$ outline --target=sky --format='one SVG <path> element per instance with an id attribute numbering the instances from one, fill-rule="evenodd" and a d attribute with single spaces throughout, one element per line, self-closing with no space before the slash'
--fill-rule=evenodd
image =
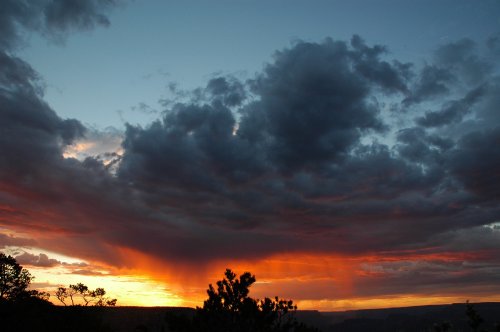
<path id="1" fill-rule="evenodd" d="M 48 291 L 82 281 L 92 288 L 103 287 L 122 305 L 175 306 L 202 306 L 207 286 L 221 278 L 226 267 L 240 274 L 248 270 L 258 277 L 250 295 L 291 298 L 301 309 L 338 310 L 472 301 L 500 301 L 500 41 L 500 1 L 271 1 L 47 0 L 33 1 L 3 0 L 0 17 L 0 250 L 13 256 L 36 277 L 32 287 Z"/>

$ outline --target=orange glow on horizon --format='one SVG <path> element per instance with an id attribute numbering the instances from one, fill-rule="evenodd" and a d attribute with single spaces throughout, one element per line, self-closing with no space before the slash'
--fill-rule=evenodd
<path id="1" fill-rule="evenodd" d="M 221 279 L 226 268 L 231 268 L 237 275 L 247 271 L 256 275 L 257 282 L 251 288 L 250 296 L 258 298 L 278 296 L 287 299 L 292 299 L 302 310 L 339 311 L 346 310 L 457 303 L 461 303 L 470 300 L 474 302 L 487 301 L 500 301 L 500 295 L 491 295 L 487 292 L 478 288 L 467 294 L 449 290 L 426 291 L 425 293 L 394 293 L 389 295 L 371 291 L 371 296 L 360 294 L 360 283 L 377 281 L 390 284 L 383 272 L 366 270 L 365 265 L 427 261 L 456 261 L 482 256 L 483 253 L 461 253 L 425 254 L 381 256 L 374 255 L 362 256 L 333 255 L 306 253 L 294 253 L 278 254 L 258 259 L 214 261 L 196 265 L 183 262 L 169 262 L 126 247 L 113 247 L 119 260 L 112 266 L 101 262 L 85 261 L 47 251 L 48 256 L 66 263 L 52 267 L 43 267 L 25 266 L 36 278 L 32 287 L 45 291 L 54 292 L 57 287 L 82 282 L 92 288 L 105 287 L 110 297 L 117 298 L 119 306 L 182 306 L 191 307 L 202 306 L 205 299 L 207 286 Z M 30 251 L 35 254 L 43 251 L 35 248 Z M 53 295 L 50 301 L 60 304 Z"/>
<path id="2" fill-rule="evenodd" d="M 258 298 L 279 296 L 283 298 L 289 298 L 299 305 L 299 309 L 329 311 L 393 307 L 453 303 L 459 303 L 469 299 L 473 301 L 500 301 L 500 296 L 481 296 L 477 295 L 465 296 L 458 294 L 439 295 L 435 294 L 397 294 L 389 296 L 356 297 L 356 287 L 352 280 L 363 274 L 360 268 L 360 263 L 389 262 L 407 261 L 413 258 L 421 260 L 459 260 L 464 258 L 463 254 L 454 255 L 450 253 L 427 255 L 416 255 L 412 257 L 403 256 L 398 258 L 394 257 L 358 256 L 354 257 L 306 254 L 281 254 L 261 259 L 242 261 L 219 261 L 208 264 L 201 264 L 195 267 L 187 264 L 178 263 L 170 264 L 130 249 L 121 248 L 121 253 L 134 263 L 134 268 L 126 271 L 130 273 L 144 275 L 151 282 L 169 286 L 173 293 L 177 294 L 185 306 L 201 306 L 206 298 L 206 290 L 209 283 L 213 284 L 222 278 L 225 269 L 230 268 L 238 274 L 248 271 L 256 275 L 257 281 L 251 290 L 250 296 Z M 329 298 L 321 299 L 308 299 L 310 291 L 315 292 L 322 291 L 317 289 L 302 289 L 300 293 L 295 289 L 297 285 L 308 285 L 321 282 L 331 285 L 331 289 L 325 291 L 336 295 Z M 472 257 L 468 254 L 464 256 Z"/>

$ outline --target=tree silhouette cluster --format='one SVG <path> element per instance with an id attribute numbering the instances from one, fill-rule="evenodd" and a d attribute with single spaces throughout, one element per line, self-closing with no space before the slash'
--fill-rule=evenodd
<path id="1" fill-rule="evenodd" d="M 82 304 L 85 306 L 93 305 L 94 306 L 115 306 L 118 299 L 112 299 L 108 297 L 105 297 L 106 291 L 102 288 L 96 288 L 95 290 L 91 290 L 85 285 L 81 283 L 77 283 L 76 285 L 70 285 L 69 288 L 63 287 L 59 287 L 55 294 L 58 300 L 65 306 L 69 305 L 69 301 L 72 306 Z M 79 297 L 80 301 L 77 301 Z"/>
<path id="2" fill-rule="evenodd" d="M 14 257 L 6 255 L 0 252 L 0 331 L 15 331 L 20 332 L 27 331 L 50 332 L 107 332 L 111 331 L 102 318 L 103 306 L 116 305 L 116 300 L 105 297 L 106 293 L 104 289 L 89 290 L 84 284 L 71 285 L 68 289 L 62 287 L 55 293 L 65 300 L 69 298 L 71 303 L 67 308 L 55 306 L 49 301 L 50 293 L 29 289 L 30 284 L 34 278 L 28 270 L 19 265 Z M 88 309 L 84 306 L 93 306 Z"/>
<path id="3" fill-rule="evenodd" d="M 238 279 L 235 273 L 229 269 L 224 272 L 225 277 L 216 283 L 216 288 L 210 284 L 207 292 L 208 298 L 204 303 L 203 308 L 198 308 L 192 318 L 174 315 L 166 315 L 170 330 L 182 332 L 204 331 L 211 332 L 221 331 L 232 332 L 284 332 L 288 331 L 301 332 L 311 332 L 319 330 L 307 326 L 297 321 L 295 314 L 297 307 L 292 300 L 284 300 L 277 297 L 273 299 L 267 298 L 260 300 L 249 297 L 249 289 L 256 280 L 255 276 L 246 271 Z"/>

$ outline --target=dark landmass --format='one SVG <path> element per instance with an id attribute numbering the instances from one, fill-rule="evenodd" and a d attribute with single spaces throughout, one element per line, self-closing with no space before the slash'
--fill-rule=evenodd
<path id="1" fill-rule="evenodd" d="M 108 307 L 103 313 L 103 321 L 110 327 L 111 331 L 115 332 L 168 332 L 169 330 L 166 321 L 166 314 L 169 313 L 190 316 L 194 314 L 195 309 L 186 307 Z"/>
<path id="2" fill-rule="evenodd" d="M 183 307 L 67 307 L 48 305 L 8 307 L 2 306 L 0 310 L 0 320 L 6 331 L 67 331 L 76 332 L 80 331 L 111 332 L 169 332 L 165 317 L 169 314 L 192 316 L 196 309 Z M 299 321 L 318 328 L 324 332 L 362 332 L 402 331 L 406 332 L 421 331 L 439 331 L 434 327 L 445 322 L 449 322 L 452 328 L 447 331 L 473 331 L 468 324 L 465 302 L 458 304 L 424 306 L 332 312 L 322 312 L 311 310 L 298 311 L 296 316 Z M 500 322 L 500 301 L 489 303 L 474 303 L 473 307 L 484 321 L 479 330 L 483 331 L 498 331 L 496 324 Z"/>
<path id="3" fill-rule="evenodd" d="M 354 332 L 369 331 L 373 332 L 398 331 L 412 332 L 417 331 L 433 331 L 434 325 L 449 322 L 451 326 L 451 331 L 472 331 L 468 325 L 468 319 L 465 313 L 466 303 L 457 304 L 422 306 L 381 309 L 358 310 L 334 312 L 321 312 L 313 310 L 298 310 L 297 315 L 298 320 L 316 327 L 325 332 Z M 124 332 L 146 331 L 151 332 L 168 332 L 168 327 L 165 321 L 166 312 L 189 315 L 195 313 L 193 308 L 154 307 L 114 307 L 103 310 L 103 319 L 113 331 Z M 493 302 L 489 303 L 475 303 L 474 308 L 484 320 L 482 328 L 488 331 L 496 331 L 495 323 L 500 323 L 500 302 Z"/>
<path id="4" fill-rule="evenodd" d="M 306 323 L 316 326 L 325 332 L 348 332 L 369 331 L 373 332 L 392 331 L 403 331 L 407 332 L 420 331 L 434 331 L 434 326 L 447 322 L 451 324 L 451 331 L 471 331 L 468 322 L 465 303 L 456 303 L 458 304 L 421 306 L 394 308 L 358 310 L 335 312 L 298 312 L 297 317 Z M 497 331 L 496 324 L 500 323 L 500 302 L 490 302 L 486 303 L 474 303 L 473 307 L 484 320 L 481 329 L 488 331 Z"/>

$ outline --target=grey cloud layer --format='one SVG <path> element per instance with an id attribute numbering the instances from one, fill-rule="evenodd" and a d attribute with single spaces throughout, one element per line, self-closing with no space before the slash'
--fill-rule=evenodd
<path id="1" fill-rule="evenodd" d="M 499 217 L 496 170 L 500 159 L 495 145 L 498 128 L 498 114 L 490 108 L 498 106 L 496 94 L 498 64 L 482 59 L 472 41 L 464 40 L 443 46 L 436 51 L 436 62 L 425 66 L 418 74 L 411 72 L 412 65 L 382 60 L 384 47 L 367 45 L 356 35 L 349 43 L 330 40 L 320 43 L 300 43 L 276 53 L 274 60 L 254 79 L 231 88 L 221 77 L 210 81 L 202 94 L 210 97 L 177 104 L 165 111 L 164 117 L 146 128 L 128 126 L 123 147 L 125 151 L 118 173 L 119 179 L 148 190 L 147 204 L 171 208 L 181 215 L 181 219 L 206 233 L 203 243 L 212 246 L 214 255 L 221 255 L 216 243 L 222 243 L 217 235 L 211 242 L 211 232 L 227 231 L 226 236 L 245 247 L 244 237 L 251 238 L 257 248 L 243 248 L 244 256 L 258 256 L 269 251 L 268 234 L 274 236 L 273 250 L 277 252 L 297 250 L 361 252 L 373 250 L 394 250 L 424 246 L 430 237 L 450 230 L 473 227 L 497 221 Z M 403 115 L 415 119 L 412 127 L 390 128 L 387 119 L 392 115 L 382 114 L 379 101 L 387 95 L 401 100 Z M 364 143 L 361 139 L 368 134 L 382 134 L 398 129 L 394 144 Z M 232 94 L 238 96 L 238 103 L 228 103 L 220 96 Z M 246 84 L 253 98 L 244 101 L 241 85 Z M 437 110 L 419 106 L 430 102 Z M 233 110 L 235 105 L 239 114 L 238 121 Z M 236 250 L 228 254 L 238 256 L 240 251 Z"/>

